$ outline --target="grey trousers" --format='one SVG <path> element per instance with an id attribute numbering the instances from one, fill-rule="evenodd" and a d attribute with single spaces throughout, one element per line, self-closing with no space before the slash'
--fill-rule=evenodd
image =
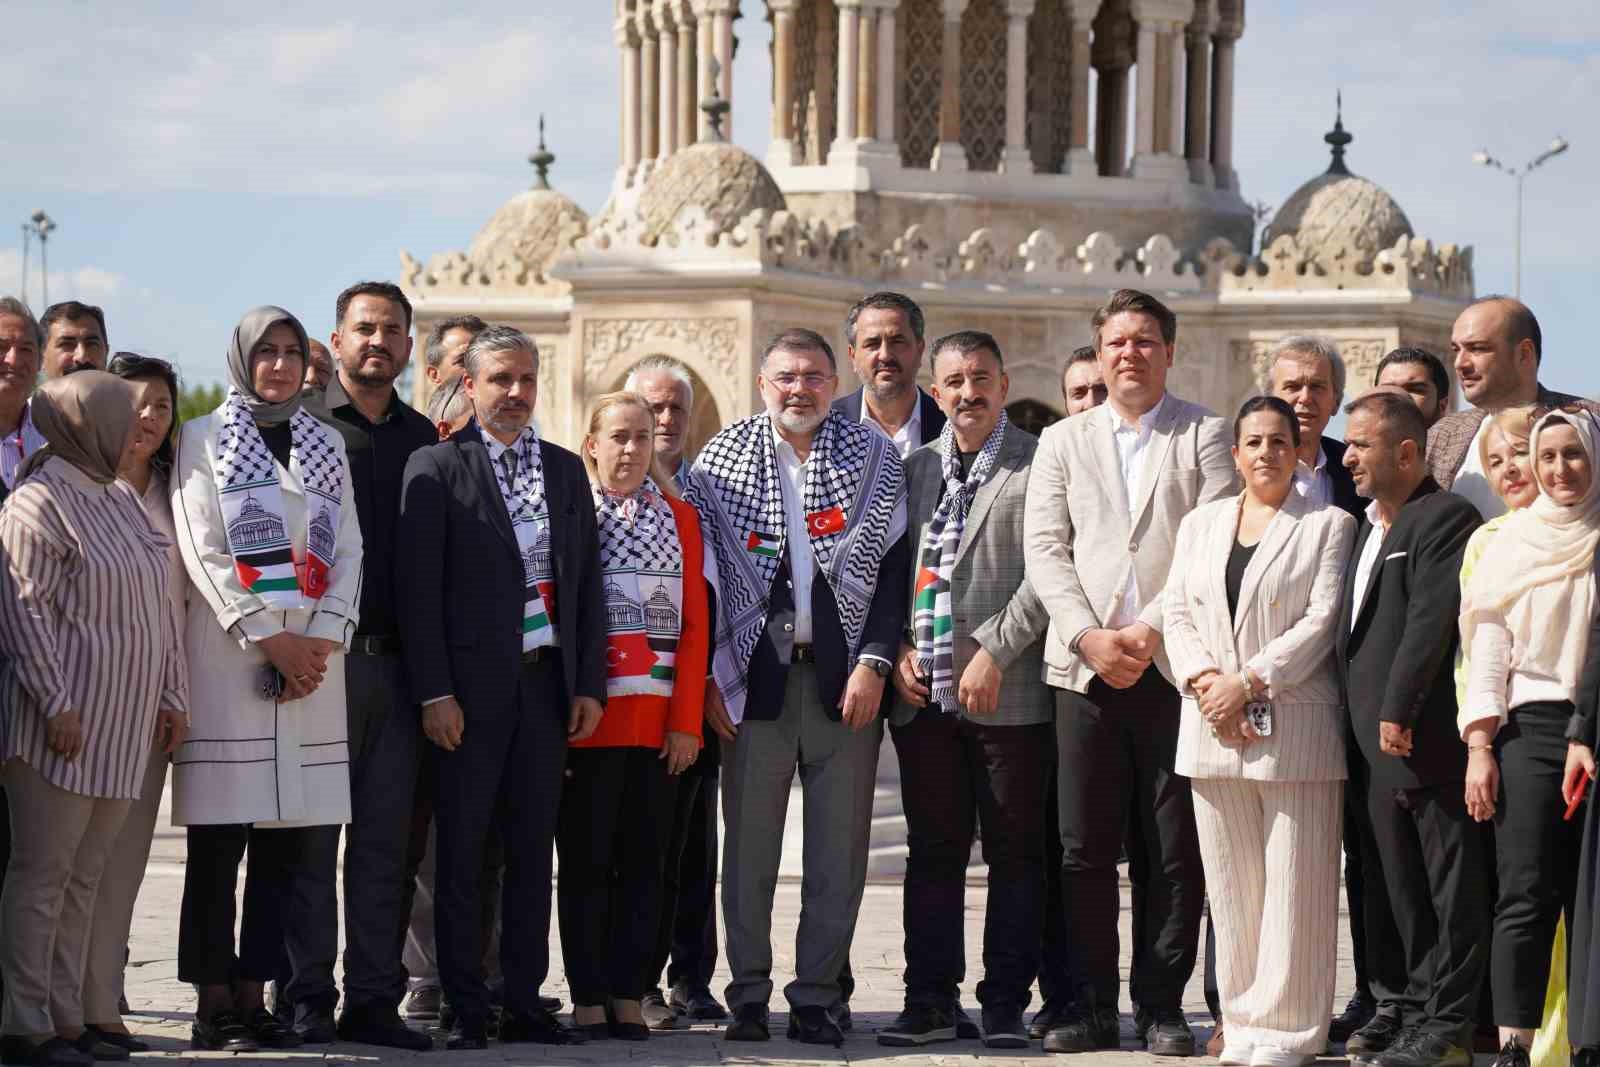
<path id="1" fill-rule="evenodd" d="M 102 1025 L 117 1023 L 120 1019 L 118 1002 L 123 993 L 123 981 L 131 924 L 139 892 L 144 878 L 171 756 L 153 744 L 139 798 L 133 802 L 106 864 L 95 901 L 90 941 L 82 979 L 83 1012 L 86 1023 Z"/>
<path id="2" fill-rule="evenodd" d="M 797 770 L 803 788 L 804 824 L 802 903 L 796 938 L 796 977 L 784 991 L 791 1007 L 829 1006 L 840 998 L 838 974 L 847 957 L 862 898 L 866 873 L 875 775 L 883 728 L 881 717 L 860 732 L 830 718 L 821 704 L 814 667 L 798 663 L 789 670 L 784 706 L 778 720 L 741 722 L 736 742 L 723 744 L 723 804 L 725 831 L 722 891 L 728 963 L 733 977 L 725 992 L 730 1009 L 749 1003 L 767 1005 L 773 991 L 771 921 L 789 793 Z"/>
<path id="3" fill-rule="evenodd" d="M 9 797 L 13 845 L 0 910 L 0 969 L 4 973 L 3 1034 L 38 1038 L 83 1027 L 81 988 L 98 887 L 117 836 L 132 805 L 132 800 L 96 798 L 72 793 L 50 784 L 21 758 L 9 760 L 0 773 Z"/>
<path id="4" fill-rule="evenodd" d="M 399 655 L 350 655 L 345 664 L 350 750 L 352 820 L 346 829 L 343 873 L 345 934 L 344 991 L 346 1011 L 372 1005 L 391 1009 L 398 1006 L 406 990 L 406 973 L 400 960 L 408 921 L 406 860 L 424 740 L 419 710 L 408 694 L 403 663 Z"/>

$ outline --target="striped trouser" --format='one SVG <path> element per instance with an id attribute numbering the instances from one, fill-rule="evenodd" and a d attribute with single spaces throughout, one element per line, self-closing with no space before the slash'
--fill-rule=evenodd
<path id="1" fill-rule="evenodd" d="M 1343 782 L 1270 782 L 1235 779 L 1196 779 L 1192 782 L 1195 814 L 1217 944 L 1217 978 L 1227 1044 L 1236 1048 L 1271 1047 L 1319 1056 L 1325 1049 L 1336 972 L 1337 912 Z"/>

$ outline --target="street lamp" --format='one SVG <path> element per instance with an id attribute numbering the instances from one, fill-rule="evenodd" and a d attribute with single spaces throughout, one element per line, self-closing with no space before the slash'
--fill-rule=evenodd
<path id="1" fill-rule="evenodd" d="M 1527 175 L 1554 157 L 1567 151 L 1569 144 L 1563 137 L 1557 136 L 1548 148 L 1520 168 L 1509 167 L 1493 156 L 1485 149 L 1474 153 L 1473 160 L 1477 164 L 1497 169 L 1513 177 L 1516 183 L 1515 250 L 1515 294 L 1520 300 L 1521 292 L 1521 261 L 1523 184 Z"/>
<path id="2" fill-rule="evenodd" d="M 26 301 L 26 286 L 27 256 L 30 238 L 37 237 L 40 244 L 40 250 L 43 306 L 48 307 L 48 269 L 47 244 L 49 236 L 58 226 L 43 209 L 34 212 L 30 218 L 22 224 L 23 242 L 23 262 L 22 293 Z"/>

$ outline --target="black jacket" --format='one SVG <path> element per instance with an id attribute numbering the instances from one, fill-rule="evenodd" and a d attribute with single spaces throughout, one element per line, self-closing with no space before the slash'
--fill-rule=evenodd
<path id="1" fill-rule="evenodd" d="M 1324 435 L 1321 439 L 1321 445 L 1326 458 L 1326 468 L 1332 487 L 1334 505 L 1350 514 L 1360 523 L 1364 517 L 1366 502 L 1357 492 L 1352 475 L 1343 464 L 1346 447 L 1344 442 Z"/>
<path id="2" fill-rule="evenodd" d="M 946 417 L 933 398 L 919 387 L 920 427 L 921 439 L 913 447 L 919 447 L 937 439 L 945 424 Z M 859 389 L 851 393 L 835 399 L 831 406 L 852 421 L 861 421 L 864 398 L 864 389 Z"/>
<path id="3" fill-rule="evenodd" d="M 524 573 L 517 542 L 476 420 L 445 442 L 414 452 L 407 465 L 402 492 L 397 551 L 400 624 L 414 700 L 420 703 L 453 693 L 467 718 L 515 713 L 524 609 Z M 555 611 L 566 685 L 565 693 L 552 695 L 555 709 L 564 719 L 575 696 L 606 700 L 606 636 L 596 520 L 588 477 L 577 455 L 548 442 L 540 441 L 557 589 Z"/>
<path id="4" fill-rule="evenodd" d="M 1351 616 L 1358 560 L 1369 535 L 1378 536 L 1370 522 L 1362 521 L 1345 579 L 1337 638 L 1337 660 L 1355 746 L 1350 759 L 1363 762 L 1362 779 L 1380 788 L 1407 789 L 1464 782 L 1467 752 L 1459 734 L 1453 668 L 1459 641 L 1459 575 L 1463 552 L 1470 535 L 1483 521 L 1474 507 L 1464 499 L 1444 491 L 1429 476 L 1399 512 L 1381 546 L 1353 630 Z M 1413 731 L 1413 755 L 1403 759 L 1379 751 L 1379 722 L 1392 722 Z"/>

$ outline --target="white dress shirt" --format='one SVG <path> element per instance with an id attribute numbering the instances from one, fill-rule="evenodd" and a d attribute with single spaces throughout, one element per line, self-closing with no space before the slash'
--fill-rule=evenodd
<path id="1" fill-rule="evenodd" d="M 1327 471 L 1327 456 L 1325 450 L 1319 445 L 1315 466 L 1309 466 L 1302 460 L 1297 460 L 1296 466 L 1293 476 L 1293 487 L 1300 496 L 1319 508 L 1330 506 L 1333 501 L 1333 489 L 1331 479 Z"/>
<path id="2" fill-rule="evenodd" d="M 1481 441 L 1492 421 L 1487 415 L 1480 424 L 1478 430 L 1469 446 L 1464 460 L 1451 487 L 1451 491 L 1467 500 L 1474 505 L 1486 521 L 1505 513 L 1506 506 L 1495 493 L 1486 476 L 1481 459 Z"/>
<path id="3" fill-rule="evenodd" d="M 811 592 L 815 571 L 815 561 L 804 511 L 804 486 L 810 455 L 802 461 L 792 446 L 774 429 L 773 434 L 778 465 L 785 522 L 785 534 L 795 612 L 793 637 L 796 644 L 812 644 L 813 638 L 812 602 Z"/>
<path id="4" fill-rule="evenodd" d="M 1115 420 L 1114 442 L 1119 459 L 1121 476 L 1126 490 L 1130 522 L 1136 519 L 1136 511 L 1142 499 L 1144 466 L 1155 424 L 1166 402 L 1166 393 L 1161 400 L 1134 423 L 1129 423 L 1112 413 Z M 1142 607 L 1134 569 L 1131 565 L 1119 604 L 1105 625 L 1111 629 L 1119 629 L 1135 622 Z"/>
<path id="5" fill-rule="evenodd" d="M 1351 625 L 1352 632 L 1361 611 L 1372 572 L 1377 563 L 1389 527 L 1382 522 L 1377 503 L 1374 499 L 1367 507 L 1365 513 L 1371 527 L 1359 554 L 1354 580 Z"/>
<path id="6" fill-rule="evenodd" d="M 903 460 L 922 443 L 921 430 L 921 393 L 919 388 L 910 418 L 899 430 L 891 433 L 870 414 L 864 391 L 863 392 L 860 421 L 868 424 L 888 438 L 895 447 Z"/>

